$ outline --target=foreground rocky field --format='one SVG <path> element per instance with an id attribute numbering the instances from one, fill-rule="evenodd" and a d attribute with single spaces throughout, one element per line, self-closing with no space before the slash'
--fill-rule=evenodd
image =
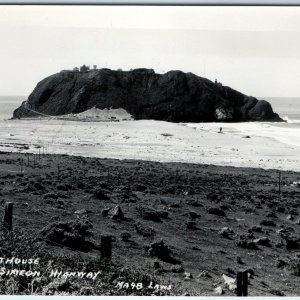
<path id="1" fill-rule="evenodd" d="M 238 270 L 249 270 L 249 295 L 300 295 L 299 279 L 300 273 L 300 224 L 299 220 L 300 174 L 293 172 L 281 172 L 281 194 L 278 193 L 278 172 L 274 170 L 226 167 L 205 165 L 88 158 L 70 156 L 50 155 L 15 154 L 1 152 L 0 157 L 0 200 L 3 206 L 0 213 L 3 219 L 5 202 L 14 202 L 13 233 L 8 233 L 2 227 L 0 248 L 2 257 L 40 257 L 40 264 L 34 268 L 42 270 L 42 277 L 2 276 L 0 283 L 0 293 L 5 294 L 38 294 L 125 295 L 129 294 L 146 295 L 156 294 L 161 295 L 234 295 L 235 291 L 227 286 L 223 274 L 234 279 Z M 84 278 L 50 278 L 44 274 L 51 269 L 70 271 L 102 272 L 95 280 Z M 103 234 L 112 236 L 112 258 L 110 263 L 100 259 L 100 241 Z M 144 288 L 138 289 L 133 285 L 119 287 L 121 282 L 142 283 Z"/>

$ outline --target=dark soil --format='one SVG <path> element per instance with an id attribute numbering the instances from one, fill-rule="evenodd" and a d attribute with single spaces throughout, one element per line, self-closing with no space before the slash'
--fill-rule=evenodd
<path id="1" fill-rule="evenodd" d="M 300 187 L 292 182 L 300 182 L 300 174 L 293 172 L 281 172 L 281 194 L 278 193 L 278 171 L 246 168 L 223 167 L 211 165 L 149 162 L 145 161 L 102 159 L 54 155 L 36 157 L 35 166 L 33 155 L 0 153 L 0 202 L 3 206 L 0 216 L 3 220 L 5 202 L 14 202 L 13 231 L 24 230 L 35 235 L 48 254 L 44 258 L 60 261 L 66 270 L 80 259 L 91 264 L 96 272 L 98 262 L 103 271 L 99 284 L 93 283 L 90 294 L 123 295 L 132 294 L 213 295 L 216 286 L 223 286 L 226 295 L 235 295 L 224 287 L 223 273 L 233 278 L 239 270 L 251 269 L 249 295 L 300 295 L 300 259 L 297 255 L 300 249 L 300 219 L 299 215 Z M 115 286 L 118 281 L 151 281 L 151 277 L 159 284 L 172 284 L 173 288 L 169 291 L 155 292 L 146 289 L 139 291 L 132 289 L 118 290 Z M 112 237 L 112 261 L 103 267 L 100 257 L 99 247 L 102 235 Z M 67 291 L 71 294 L 86 294 L 70 288 L 70 282 L 67 288 L 60 287 L 60 291 Z M 12 250 L 8 251 L 0 244 L 1 256 L 15 254 Z M 36 293 L 43 293 L 41 286 Z M 26 289 L 18 293 L 30 293 Z"/>

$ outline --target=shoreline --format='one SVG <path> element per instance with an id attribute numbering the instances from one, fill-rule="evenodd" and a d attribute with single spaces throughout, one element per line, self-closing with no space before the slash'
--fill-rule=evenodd
<path id="1" fill-rule="evenodd" d="M 92 122 L 38 119 L 40 120 L 22 120 L 6 121 L 0 129 L 0 150 L 5 151 L 9 150 L 35 153 L 46 150 L 50 154 L 68 154 L 76 156 L 123 159 L 133 159 L 149 161 L 172 162 L 182 162 L 203 164 L 213 164 L 223 166 L 252 167 L 271 169 L 289 170 L 300 171 L 300 140 L 297 129 L 273 126 L 268 123 L 175 123 L 148 120 L 132 121 L 114 121 Z M 27 149 L 19 149 L 21 144 Z M 219 131 L 221 126 L 223 130 L 220 135 Z"/>

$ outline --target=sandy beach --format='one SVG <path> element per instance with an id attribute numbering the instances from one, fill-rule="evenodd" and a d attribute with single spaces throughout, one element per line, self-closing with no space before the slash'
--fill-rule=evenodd
<path id="1" fill-rule="evenodd" d="M 41 118 L 40 119 L 12 120 L 1 121 L 0 134 L 0 151 L 31 153 L 65 154 L 88 157 L 145 160 L 149 161 L 199 163 L 212 164 L 223 166 L 250 167 L 300 171 L 300 141 L 299 128 L 290 128 L 274 123 L 192 123 L 186 124 L 147 120 L 133 121 L 122 120 L 113 122 L 106 119 L 100 122 L 91 121 L 87 122 L 72 120 Z M 218 132 L 222 126 L 222 133 Z"/>

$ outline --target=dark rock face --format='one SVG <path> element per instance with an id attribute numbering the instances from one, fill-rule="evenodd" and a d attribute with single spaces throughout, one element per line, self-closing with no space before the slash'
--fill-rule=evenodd
<path id="1" fill-rule="evenodd" d="M 179 71 L 170 71 L 164 74 L 157 74 L 151 69 L 137 69 L 130 71 L 115 71 L 107 69 L 100 69 L 87 72 L 63 71 L 46 78 L 40 82 L 26 101 L 14 113 L 13 118 L 33 117 L 37 115 L 34 111 L 49 115 L 61 115 L 82 112 L 95 106 L 100 109 L 109 108 L 122 108 L 126 110 L 136 119 L 151 119 L 178 122 L 243 121 L 282 121 L 278 115 L 274 113 L 270 104 L 266 101 L 247 96 L 230 88 L 193 74 Z"/>

